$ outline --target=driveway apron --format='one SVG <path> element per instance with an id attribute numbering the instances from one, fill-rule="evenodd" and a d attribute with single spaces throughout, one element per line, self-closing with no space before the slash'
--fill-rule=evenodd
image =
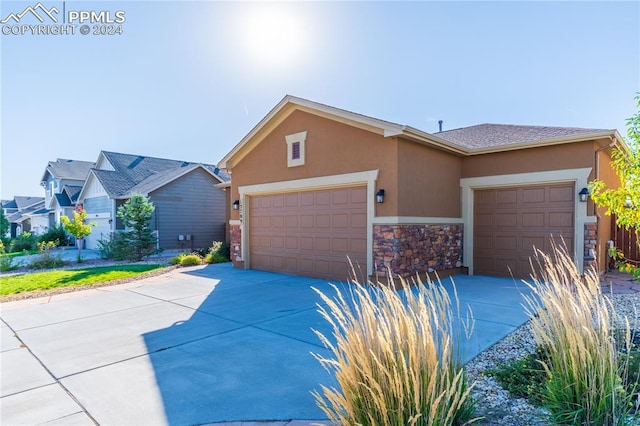
<path id="1" fill-rule="evenodd" d="M 311 354 L 330 356 L 311 329 L 330 335 L 332 331 L 316 311 L 320 299 L 312 287 L 331 295 L 335 292 L 325 280 L 232 268 L 230 263 L 174 270 L 167 274 L 122 285 L 65 294 L 51 297 L 1 304 L 1 424 L 122 424 L 185 425 L 238 421 L 322 420 L 326 418 L 310 393 L 324 386 L 336 386 L 334 378 L 322 368 Z M 474 276 L 455 276 L 454 280 L 462 307 L 471 306 L 475 320 L 475 330 L 470 340 L 461 342 L 460 354 L 466 362 L 505 336 L 527 319 L 522 307 L 521 291 L 527 291 L 522 283 L 509 279 Z M 444 278 L 443 284 L 452 292 L 452 280 Z"/>

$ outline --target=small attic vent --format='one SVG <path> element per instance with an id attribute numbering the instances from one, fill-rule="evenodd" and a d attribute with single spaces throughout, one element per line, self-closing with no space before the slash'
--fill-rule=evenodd
<path id="1" fill-rule="evenodd" d="M 142 156 L 138 156 L 135 160 L 134 159 L 128 167 L 130 169 L 136 168 L 135 167 L 146 157 Z"/>
<path id="2" fill-rule="evenodd" d="M 182 163 L 181 167 L 185 167 L 189 165 L 190 163 L 185 161 L 185 162 Z"/>

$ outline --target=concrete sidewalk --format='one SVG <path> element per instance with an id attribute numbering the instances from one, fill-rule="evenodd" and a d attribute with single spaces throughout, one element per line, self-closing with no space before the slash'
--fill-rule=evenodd
<path id="1" fill-rule="evenodd" d="M 318 297 L 311 287 L 334 294 L 325 280 L 234 269 L 228 263 L 175 270 L 167 274 L 123 285 L 1 304 L 1 424 L 16 424 L 169 424 L 184 425 L 226 422 L 235 425 L 256 421 L 268 421 L 274 425 L 305 425 L 313 421 L 326 422 L 310 392 L 336 383 L 310 353 L 329 355 L 311 329 L 328 334 L 331 330 L 317 312 Z M 519 292 L 526 290 L 509 279 L 457 275 L 455 282 L 462 306 L 469 304 L 473 308 L 476 324 L 474 336 L 459 349 L 467 361 L 506 335 L 526 320 Z"/>

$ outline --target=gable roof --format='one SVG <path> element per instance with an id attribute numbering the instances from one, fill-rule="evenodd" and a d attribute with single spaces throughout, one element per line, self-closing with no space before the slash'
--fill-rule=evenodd
<path id="1" fill-rule="evenodd" d="M 228 173 L 224 172 L 212 165 L 136 155 L 103 151 L 99 154 L 112 166 L 114 170 L 91 169 L 91 173 L 100 183 L 111 198 L 129 198 L 134 192 L 146 195 L 150 192 L 165 185 L 178 178 L 199 168 L 203 169 L 222 183 L 228 181 L 230 177 Z"/>
<path id="2" fill-rule="evenodd" d="M 86 179 L 91 168 L 96 164 L 92 162 L 66 159 L 60 159 L 60 158 L 55 161 L 50 161 L 47 166 L 41 180 L 44 183 L 47 179 L 47 174 L 51 175 L 55 179 L 66 179 L 82 181 Z"/>
<path id="3" fill-rule="evenodd" d="M 385 137 L 401 137 L 421 144 L 430 146 L 463 156 L 540 146 L 574 142 L 607 137 L 623 141 L 616 130 L 567 128 L 561 127 L 484 124 L 431 134 L 409 126 L 378 119 L 338 108 L 296 97 L 287 95 L 220 161 L 219 166 L 226 169 L 230 169 L 241 160 L 270 132 L 294 111 L 300 110 L 371 131 Z"/>
<path id="4" fill-rule="evenodd" d="M 9 222 L 14 223 L 19 223 L 25 220 L 29 215 L 34 214 L 34 212 L 42 210 L 44 212 L 48 212 L 48 210 L 44 208 L 45 200 L 41 197 L 13 197 L 16 198 L 40 198 L 40 201 L 16 212 L 8 216 Z M 42 214 L 41 212 L 36 214 Z"/>
<path id="5" fill-rule="evenodd" d="M 59 194 L 54 194 L 54 197 L 59 207 L 69 207 L 73 206 L 72 202 L 71 201 L 66 193 L 57 193 Z"/>
<path id="6" fill-rule="evenodd" d="M 14 196 L 14 200 L 19 211 L 30 207 L 36 204 L 40 203 L 44 203 L 45 198 L 43 197 L 18 196 Z"/>

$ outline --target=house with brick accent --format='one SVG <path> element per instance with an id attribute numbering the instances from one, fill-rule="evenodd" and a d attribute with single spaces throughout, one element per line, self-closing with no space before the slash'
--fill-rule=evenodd
<path id="1" fill-rule="evenodd" d="M 609 217 L 588 199 L 587 184 L 596 177 L 615 187 L 618 180 L 610 165 L 612 147 L 624 143 L 617 130 L 487 124 L 431 133 L 292 96 L 285 96 L 218 164 L 233 174 L 229 190 L 232 257 L 235 267 L 256 269 L 343 280 L 348 277 L 353 268 L 359 277 L 391 274 L 404 277 L 436 271 L 442 274 L 466 271 L 472 274 L 525 277 L 531 273 L 529 259 L 535 248 L 548 250 L 552 239 L 563 240 L 580 268 L 593 264 L 604 268 L 611 225 Z"/>

